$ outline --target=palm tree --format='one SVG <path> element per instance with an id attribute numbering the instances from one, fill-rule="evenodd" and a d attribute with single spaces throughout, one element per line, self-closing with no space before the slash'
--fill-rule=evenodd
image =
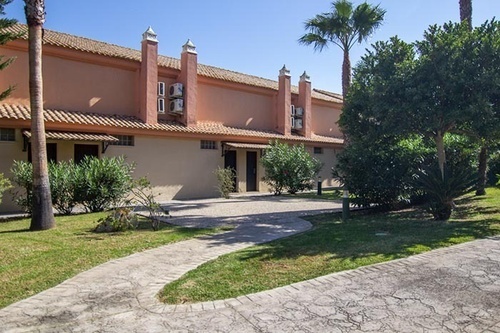
<path id="1" fill-rule="evenodd" d="M 465 20 L 466 20 L 471 30 L 472 30 L 472 0 L 459 0 L 460 14 L 460 20 L 461 22 Z"/>
<path id="2" fill-rule="evenodd" d="M 53 213 L 49 180 L 44 122 L 43 113 L 43 90 L 42 67 L 42 36 L 43 24 L 45 20 L 45 7 L 44 0 L 25 0 L 25 11 L 28 27 L 29 53 L 29 81 L 30 97 L 32 142 L 31 146 L 33 170 L 33 189 L 32 216 L 30 230 L 43 230 L 55 227 L 55 222 Z"/>
<path id="3" fill-rule="evenodd" d="M 351 82 L 351 66 L 349 52 L 353 45 L 365 41 L 382 23 L 386 11 L 378 6 L 373 6 L 365 2 L 354 8 L 352 2 L 347 0 L 338 0 L 332 3 L 332 11 L 327 13 L 319 14 L 305 22 L 305 28 L 308 32 L 299 39 L 299 43 L 307 45 L 313 44 L 315 50 L 321 51 L 331 43 L 340 47 L 343 52 L 342 79 L 342 94 L 345 99 Z"/>
<path id="4" fill-rule="evenodd" d="M 476 195 L 482 195 L 486 194 L 485 187 L 487 179 L 487 170 L 488 152 L 488 148 L 485 140 L 481 140 L 483 144 L 482 145 L 479 153 L 478 160 L 478 179 L 476 187 Z M 460 22 L 466 21 L 468 25 L 470 31 L 472 31 L 472 0 L 459 0 L 460 16 Z"/>

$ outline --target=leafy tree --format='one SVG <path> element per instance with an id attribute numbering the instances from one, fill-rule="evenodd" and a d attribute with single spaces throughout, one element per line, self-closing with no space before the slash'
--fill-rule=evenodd
<path id="1" fill-rule="evenodd" d="M 378 42 L 373 46 L 374 50 L 363 57 L 356 71 L 355 83 L 351 89 L 352 93 L 348 98 L 340 122 L 349 137 L 354 127 L 365 126 L 370 123 L 377 124 L 378 131 L 395 135 L 419 134 L 434 139 L 440 169 L 443 177 L 446 158 L 444 143 L 444 137 L 447 132 L 453 131 L 473 118 L 473 110 L 485 103 L 478 91 L 477 81 L 470 78 L 479 74 L 477 70 L 474 53 L 476 49 L 475 41 L 465 25 L 448 23 L 442 27 L 432 26 L 425 32 L 423 40 L 408 44 L 394 37 L 389 42 Z"/>
<path id="2" fill-rule="evenodd" d="M 0 204 L 2 201 L 2 197 L 4 192 L 8 189 L 12 187 L 10 182 L 9 179 L 4 177 L 3 173 L 0 173 Z"/>
<path id="3" fill-rule="evenodd" d="M 25 11 L 28 28 L 29 52 L 29 78 L 30 94 L 31 124 L 32 142 L 31 146 L 33 170 L 32 213 L 30 230 L 45 230 L 55 227 L 55 221 L 52 206 L 48 169 L 45 132 L 43 113 L 43 90 L 42 67 L 42 32 L 45 19 L 45 5 L 44 0 L 25 0 Z"/>
<path id="4" fill-rule="evenodd" d="M 322 167 L 322 163 L 310 155 L 305 149 L 304 145 L 298 145 L 290 146 L 287 144 L 276 141 L 271 143 L 271 147 L 267 149 L 265 155 L 261 158 L 261 162 L 265 170 L 265 175 L 264 179 L 271 187 L 276 195 L 280 195 L 285 190 L 292 194 L 301 191 L 312 188 L 314 179 Z"/>
<path id="5" fill-rule="evenodd" d="M 10 41 L 15 39 L 19 37 L 19 34 L 13 33 L 4 29 L 11 27 L 18 22 L 14 19 L 0 18 L 0 45 L 3 45 Z M 14 60 L 14 58 L 11 58 L 4 60 L 4 56 L 0 56 L 0 70 L 4 69 L 11 64 Z M 6 5 L 12 2 L 12 0 L 0 0 L 0 14 L 1 16 L 5 15 L 4 9 Z M 0 100 L 4 99 L 13 91 L 13 86 L 9 86 L 7 90 L 0 92 Z"/>
<path id="6" fill-rule="evenodd" d="M 351 81 L 351 66 L 349 54 L 350 49 L 357 43 L 365 41 L 382 23 L 386 11 L 378 6 L 373 6 L 365 2 L 354 8 L 353 3 L 347 0 L 337 0 L 332 3 L 332 12 L 319 14 L 305 22 L 305 29 L 310 32 L 305 34 L 299 39 L 299 43 L 307 45 L 313 44 L 315 49 L 321 51 L 330 43 L 339 46 L 343 52 L 342 79 L 342 90 L 344 99 L 347 94 Z"/>

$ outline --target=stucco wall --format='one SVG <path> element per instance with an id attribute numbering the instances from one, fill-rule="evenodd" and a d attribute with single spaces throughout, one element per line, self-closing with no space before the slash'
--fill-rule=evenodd
<path id="1" fill-rule="evenodd" d="M 325 187 L 339 186 L 338 182 L 334 181 L 332 177 L 332 167 L 334 167 L 337 162 L 337 154 L 339 153 L 340 149 L 329 148 L 323 147 L 323 154 L 313 154 L 313 146 L 308 146 L 307 150 L 313 157 L 319 160 L 324 164 L 319 174 L 322 180 L 322 186 Z"/>
<path id="2" fill-rule="evenodd" d="M 312 107 L 312 132 L 319 135 L 342 137 L 342 134 L 338 126 L 337 122 L 339 119 L 341 112 L 341 110 L 321 105 L 313 104 Z"/>
<path id="3" fill-rule="evenodd" d="M 104 156 L 125 156 L 127 161 L 136 163 L 134 174 L 135 178 L 146 176 L 155 186 L 154 190 L 158 200 L 163 200 L 208 197 L 217 196 L 216 179 L 213 172 L 219 165 L 223 166 L 220 147 L 216 150 L 210 150 L 200 149 L 200 140 L 159 138 L 155 137 L 142 137 L 136 136 L 134 147 L 116 146 L 110 146 Z"/>
<path id="4" fill-rule="evenodd" d="M 248 92 L 204 84 L 198 84 L 198 121 L 204 121 L 219 122 L 226 125 L 246 128 L 273 129 L 274 122 L 272 118 L 274 105 L 272 96 Z"/>
<path id="5" fill-rule="evenodd" d="M 133 115 L 137 107 L 138 92 L 137 87 L 138 73 L 134 71 L 108 66 L 103 66 L 44 55 L 43 60 L 44 98 L 46 108 L 53 108 L 110 114 L 119 114 Z M 15 61 L 3 71 L 0 77 L 0 92 L 10 85 L 15 85 L 15 89 L 7 101 L 29 105 L 28 62 L 28 56 L 27 52 L 1 48 L 0 53 L 6 57 L 16 57 Z"/>
<path id="6" fill-rule="evenodd" d="M 27 160 L 27 152 L 22 152 L 23 144 L 22 135 L 20 130 L 16 130 L 16 141 L 12 142 L 0 141 L 0 173 L 3 173 L 5 177 L 9 178 L 13 177 L 10 171 L 14 160 Z M 12 201 L 12 195 L 9 190 L 4 192 L 2 198 L 2 202 L 0 205 L 0 212 L 5 211 L 18 211 L 21 209 Z"/>

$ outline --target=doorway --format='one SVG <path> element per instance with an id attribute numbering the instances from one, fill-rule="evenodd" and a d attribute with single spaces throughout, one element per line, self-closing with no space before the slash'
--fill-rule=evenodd
<path id="1" fill-rule="evenodd" d="M 237 163 L 237 156 L 236 151 L 232 150 L 228 151 L 226 151 L 224 157 L 224 168 L 230 168 L 234 170 L 233 179 L 233 185 L 232 192 L 236 192 L 237 190 L 236 182 L 237 178 L 236 179 Z"/>
<path id="2" fill-rule="evenodd" d="M 246 158 L 247 162 L 246 179 L 246 191 L 248 192 L 253 191 L 257 191 L 257 152 L 247 151 Z"/>
<path id="3" fill-rule="evenodd" d="M 100 157 L 99 156 L 99 146 L 97 145 L 83 144 L 75 144 L 74 147 L 74 162 L 77 163 L 81 162 L 84 158 L 86 156 Z"/>

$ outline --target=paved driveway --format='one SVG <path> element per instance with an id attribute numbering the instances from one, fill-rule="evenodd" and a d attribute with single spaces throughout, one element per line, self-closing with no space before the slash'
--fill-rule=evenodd
<path id="1" fill-rule="evenodd" d="M 500 239 L 496 238 L 476 241 L 400 260 L 335 274 L 268 291 L 227 300 L 187 305 L 172 306 L 159 303 L 154 297 L 164 284 L 176 279 L 187 271 L 208 260 L 243 247 L 307 230 L 311 225 L 298 217 L 305 214 L 316 213 L 340 207 L 331 202 L 269 197 L 226 199 L 168 203 L 174 217 L 169 221 L 186 225 L 232 224 L 238 227 L 226 233 L 176 243 L 109 262 L 68 280 L 56 287 L 0 310 L 0 331 L 5 332 L 352 332 L 500 332 Z"/>

